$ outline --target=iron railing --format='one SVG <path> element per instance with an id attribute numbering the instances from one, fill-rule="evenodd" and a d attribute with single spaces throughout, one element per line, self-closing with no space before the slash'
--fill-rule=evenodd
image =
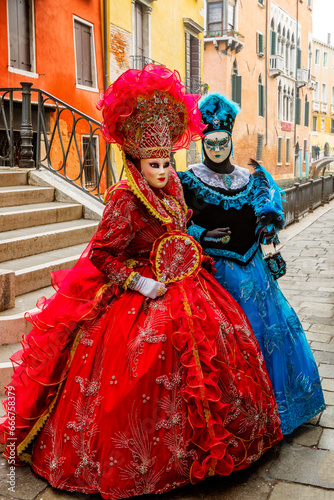
<path id="1" fill-rule="evenodd" d="M 139 55 L 134 55 L 130 56 L 130 65 L 131 69 L 135 69 L 142 70 L 146 64 L 150 64 L 161 65 L 163 64 L 159 62 L 151 59 L 145 56 Z"/>
<path id="2" fill-rule="evenodd" d="M 297 183 L 292 187 L 285 190 L 285 198 L 283 202 L 283 207 L 285 218 L 285 222 L 286 226 L 292 223 L 299 221 L 301 217 L 314 210 L 316 208 L 327 203 L 334 198 L 334 175 L 330 174 L 329 176 L 323 176 L 316 180 L 312 179 L 303 184 Z"/>
<path id="3" fill-rule="evenodd" d="M 123 167 L 118 175 L 111 146 L 105 143 L 100 132 L 100 123 L 43 90 L 31 88 L 31 83 L 22 83 L 22 88 L 0 89 L 0 165 L 42 168 L 47 169 L 93 197 L 102 200 L 106 189 L 122 178 Z M 334 176 L 330 175 L 301 184 L 297 183 L 291 188 L 286 189 L 283 206 L 287 225 L 298 220 L 304 215 L 334 198 Z M 22 115 L 20 120 L 14 110 L 20 105 L 22 109 Z M 31 102 L 31 95 L 37 97 Z"/>
<path id="4" fill-rule="evenodd" d="M 0 124 L 1 134 L 0 165 L 26 167 L 44 168 L 59 176 L 88 194 L 101 200 L 106 189 L 120 179 L 122 175 L 118 176 L 110 145 L 104 142 L 100 129 L 100 122 L 92 118 L 43 90 L 31 88 L 31 83 L 22 83 L 22 88 L 0 89 Z M 22 102 L 22 113 L 19 130 L 14 124 L 14 105 L 17 101 Z M 21 141 L 15 143 L 14 138 L 19 132 Z M 34 119 L 32 119 L 32 107 L 34 107 Z"/>

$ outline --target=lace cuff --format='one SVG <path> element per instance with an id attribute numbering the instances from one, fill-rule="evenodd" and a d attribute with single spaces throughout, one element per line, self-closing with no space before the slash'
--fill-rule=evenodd
<path id="1" fill-rule="evenodd" d="M 128 277 L 124 283 L 123 286 L 123 287 L 126 291 L 128 288 L 133 289 L 136 285 L 141 277 L 139 273 L 133 271 Z"/>

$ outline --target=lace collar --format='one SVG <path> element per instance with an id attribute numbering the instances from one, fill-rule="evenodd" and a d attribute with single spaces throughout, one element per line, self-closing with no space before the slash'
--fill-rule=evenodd
<path id="1" fill-rule="evenodd" d="M 240 189 L 247 185 L 250 179 L 250 173 L 248 169 L 244 168 L 234 165 L 234 169 L 232 173 L 228 174 L 217 173 L 213 171 L 203 164 L 195 164 L 188 167 L 201 181 L 210 186 L 218 188 L 235 190 Z"/>

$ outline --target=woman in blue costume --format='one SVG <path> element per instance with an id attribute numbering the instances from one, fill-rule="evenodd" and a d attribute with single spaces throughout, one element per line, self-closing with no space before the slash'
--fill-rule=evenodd
<path id="1" fill-rule="evenodd" d="M 255 172 L 231 163 L 230 158 L 233 148 L 231 136 L 235 118 L 240 110 L 237 104 L 218 94 L 208 94 L 200 103 L 203 122 L 208 125 L 203 142 L 203 163 L 190 166 L 188 172 L 179 172 L 187 204 L 194 212 L 188 231 L 216 261 L 216 279 L 241 305 L 249 319 L 264 356 L 273 386 L 279 409 L 283 434 L 289 434 L 297 427 L 325 409 L 325 405 L 316 363 L 308 344 L 300 321 L 267 268 L 260 245 L 277 238 L 276 233 L 285 226 L 280 190 L 269 173 L 253 160 L 249 161 Z"/>

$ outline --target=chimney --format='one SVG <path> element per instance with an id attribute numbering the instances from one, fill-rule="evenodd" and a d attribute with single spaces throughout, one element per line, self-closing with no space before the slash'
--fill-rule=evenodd
<path id="1" fill-rule="evenodd" d="M 328 33 L 327 36 L 327 44 L 330 45 L 331 41 L 331 33 Z"/>

